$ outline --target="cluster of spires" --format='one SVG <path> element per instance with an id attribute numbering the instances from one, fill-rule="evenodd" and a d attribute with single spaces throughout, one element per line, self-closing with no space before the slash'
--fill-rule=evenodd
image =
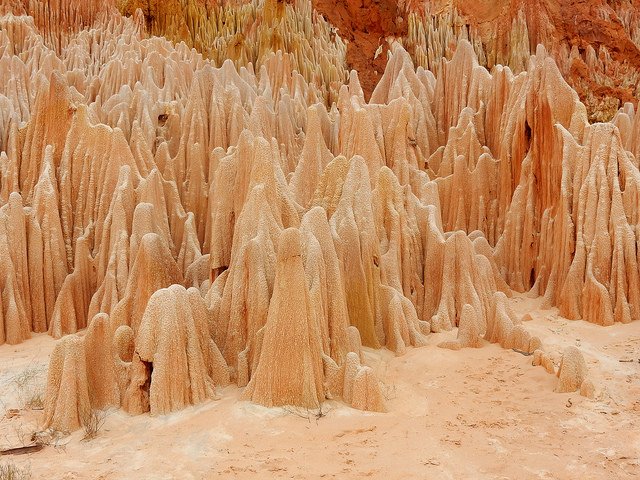
<path id="1" fill-rule="evenodd" d="M 465 40 L 472 44 L 479 63 L 489 69 L 499 65 L 508 66 L 515 74 L 526 70 L 529 56 L 534 54 L 538 44 L 543 44 L 556 62 L 561 73 L 585 105 L 591 122 L 610 121 L 625 101 L 636 101 L 640 96 L 640 31 L 637 10 L 632 1 L 596 2 L 588 8 L 575 4 L 572 19 L 568 21 L 559 0 L 528 1 L 512 0 L 496 5 L 490 2 L 477 3 L 394 0 L 397 18 L 388 19 L 388 23 L 407 27 L 388 33 L 405 46 L 415 65 L 434 71 L 442 57 L 451 59 L 459 42 Z M 131 16 L 140 8 L 146 34 L 162 36 L 174 42 L 185 42 L 219 66 L 230 58 L 238 68 L 245 66 L 259 70 L 271 53 L 281 50 L 306 81 L 315 85 L 329 107 L 335 101 L 341 85 L 348 79 L 347 45 L 340 34 L 348 36 L 344 25 L 331 26 L 320 13 L 331 18 L 331 4 L 309 0 L 114 0 L 5 0 L 0 7 L 0 14 L 31 15 L 46 45 L 61 54 L 76 33 L 107 21 L 115 13 Z M 375 16 L 378 2 L 362 2 L 348 9 Z M 363 90 L 370 92 L 373 87 L 368 80 Z M 361 56 L 365 52 L 350 52 L 353 58 Z M 385 43 L 384 35 L 377 41 Z"/>
<path id="2" fill-rule="evenodd" d="M 553 59 L 540 47 L 519 75 L 500 65 L 489 71 L 479 65 L 471 43 L 461 40 L 451 60 L 441 59 L 432 71 L 415 65 L 400 44 L 394 44 L 384 75 L 367 103 L 354 71 L 328 109 L 319 86 L 307 82 L 282 52 L 268 54 L 257 71 L 225 61 L 220 67 L 186 45 L 144 35 L 144 18 L 139 11 L 133 19 L 111 14 L 93 28 L 74 33 L 61 53 L 48 46 L 29 17 L 4 16 L 0 20 L 0 191 L 0 343 L 20 343 L 39 331 L 60 338 L 50 360 L 43 426 L 69 432 L 81 426 L 90 410 L 117 407 L 133 414 L 162 414 L 216 397 L 216 388 L 232 382 L 244 388 L 243 398 L 268 406 L 295 405 L 317 409 L 326 398 L 339 398 L 356 409 L 386 410 L 378 381 L 364 360 L 363 347 L 387 348 L 397 354 L 427 344 L 430 333 L 458 328 L 457 340 L 440 344 L 446 348 L 480 347 L 486 341 L 533 354 L 533 363 L 557 373 L 541 342 L 509 308 L 511 292 L 531 291 L 566 316 L 606 325 L 640 318 L 638 201 L 640 178 L 636 156 L 640 117 L 626 104 L 610 123 L 589 124 L 585 107 L 562 77 Z M 563 356 L 557 390 L 593 394 L 581 354 L 573 348 Z"/>

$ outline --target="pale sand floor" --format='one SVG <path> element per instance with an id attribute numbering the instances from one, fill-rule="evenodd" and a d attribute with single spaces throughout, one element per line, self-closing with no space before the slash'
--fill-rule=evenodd
<path id="1" fill-rule="evenodd" d="M 541 300 L 520 295 L 511 302 L 517 314 L 531 313 L 533 320 L 525 323 L 528 330 L 542 339 L 545 349 L 558 364 L 563 347 L 577 344 L 584 354 L 598 394 L 594 401 L 575 394 L 554 394 L 555 377 L 531 365 L 531 358 L 487 343 L 481 349 L 446 350 L 435 347 L 441 340 L 455 337 L 455 331 L 430 335 L 430 346 L 411 350 L 399 358 L 387 351 L 366 351 L 367 360 L 385 384 L 388 414 L 372 414 L 350 409 L 337 402 L 328 402 L 320 419 L 311 412 L 289 409 L 268 409 L 238 400 L 240 390 L 233 386 L 220 391 L 221 399 L 158 418 L 146 416 L 131 417 L 122 412 L 111 412 L 97 438 L 83 443 L 81 431 L 61 440 L 59 448 L 48 447 L 36 454 L 0 458 L 30 467 L 33 479 L 206 479 L 210 478 L 285 479 L 544 479 L 625 479 L 640 477 L 640 322 L 604 327 L 558 317 L 556 309 L 540 310 Z M 24 378 L 44 381 L 46 366 L 54 341 L 46 335 L 39 335 L 19 346 L 0 346 L 0 413 L 23 404 L 32 387 L 17 387 Z M 42 412 L 22 410 L 17 417 L 0 419 L 0 447 L 14 445 L 33 431 Z M 619 359 L 635 359 L 635 363 L 622 363 Z"/>

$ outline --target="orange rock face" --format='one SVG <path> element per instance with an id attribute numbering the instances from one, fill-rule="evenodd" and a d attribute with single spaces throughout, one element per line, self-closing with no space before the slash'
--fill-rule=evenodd
<path id="1" fill-rule="evenodd" d="M 118 2 L 111 0 L 88 0 L 79 2 L 72 0 L 4 0 L 0 5 L 0 15 L 8 14 L 17 15 L 27 15 L 33 18 L 35 25 L 41 33 L 45 42 L 52 48 L 59 52 L 62 48 L 66 47 L 70 32 L 77 32 L 85 28 L 91 27 L 97 20 L 105 18 L 104 16 L 114 11 Z"/>

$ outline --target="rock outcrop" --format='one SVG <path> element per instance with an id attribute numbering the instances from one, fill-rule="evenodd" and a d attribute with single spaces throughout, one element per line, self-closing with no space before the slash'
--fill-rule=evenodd
<path id="1" fill-rule="evenodd" d="M 577 347 L 571 346 L 565 349 L 557 372 L 558 382 L 555 391 L 561 393 L 574 392 L 579 390 L 585 396 L 593 397 L 593 385 L 587 377 L 587 367 L 583 355 Z"/>

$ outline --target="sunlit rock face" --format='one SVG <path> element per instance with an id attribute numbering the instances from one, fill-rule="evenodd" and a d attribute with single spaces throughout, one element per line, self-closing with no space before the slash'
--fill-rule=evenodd
<path id="1" fill-rule="evenodd" d="M 608 123 L 589 124 L 587 110 L 543 46 L 524 58 L 518 75 L 507 66 L 482 67 L 472 44 L 461 39 L 451 59 L 439 59 L 432 71 L 416 65 L 400 43 L 391 44 L 383 74 L 367 100 L 355 70 L 336 84 L 322 73 L 343 62 L 340 48 L 306 2 L 257 13 L 256 22 L 294 19 L 317 30 L 313 55 L 302 40 L 282 45 L 247 34 L 243 48 L 263 53 L 252 58 L 211 58 L 188 45 L 149 35 L 148 19 L 140 9 L 130 19 L 111 10 L 92 20 L 91 27 L 64 31 L 64 48 L 53 45 L 31 17 L 4 15 L 0 21 L 0 343 L 16 344 L 28 340 L 32 332 L 47 332 L 60 340 L 52 355 L 45 406 L 45 426 L 65 431 L 80 428 L 90 410 L 115 406 L 133 414 L 163 414 L 216 397 L 218 387 L 233 383 L 243 388 L 242 398 L 268 406 L 293 405 L 318 409 L 326 398 L 336 398 L 355 408 L 384 412 L 387 407 L 374 372 L 366 363 L 365 348 L 385 348 L 398 355 L 427 343 L 431 333 L 458 328 L 457 339 L 439 345 L 451 349 L 478 348 L 489 342 L 534 355 L 534 362 L 556 373 L 541 344 L 509 307 L 511 293 L 530 291 L 567 316 L 605 325 L 640 318 L 638 258 L 638 115 L 629 103 Z M 590 390 L 580 352 L 569 351 L 559 372 L 559 391 Z M 302 65 L 314 66 L 311 76 L 297 70 Z"/>

